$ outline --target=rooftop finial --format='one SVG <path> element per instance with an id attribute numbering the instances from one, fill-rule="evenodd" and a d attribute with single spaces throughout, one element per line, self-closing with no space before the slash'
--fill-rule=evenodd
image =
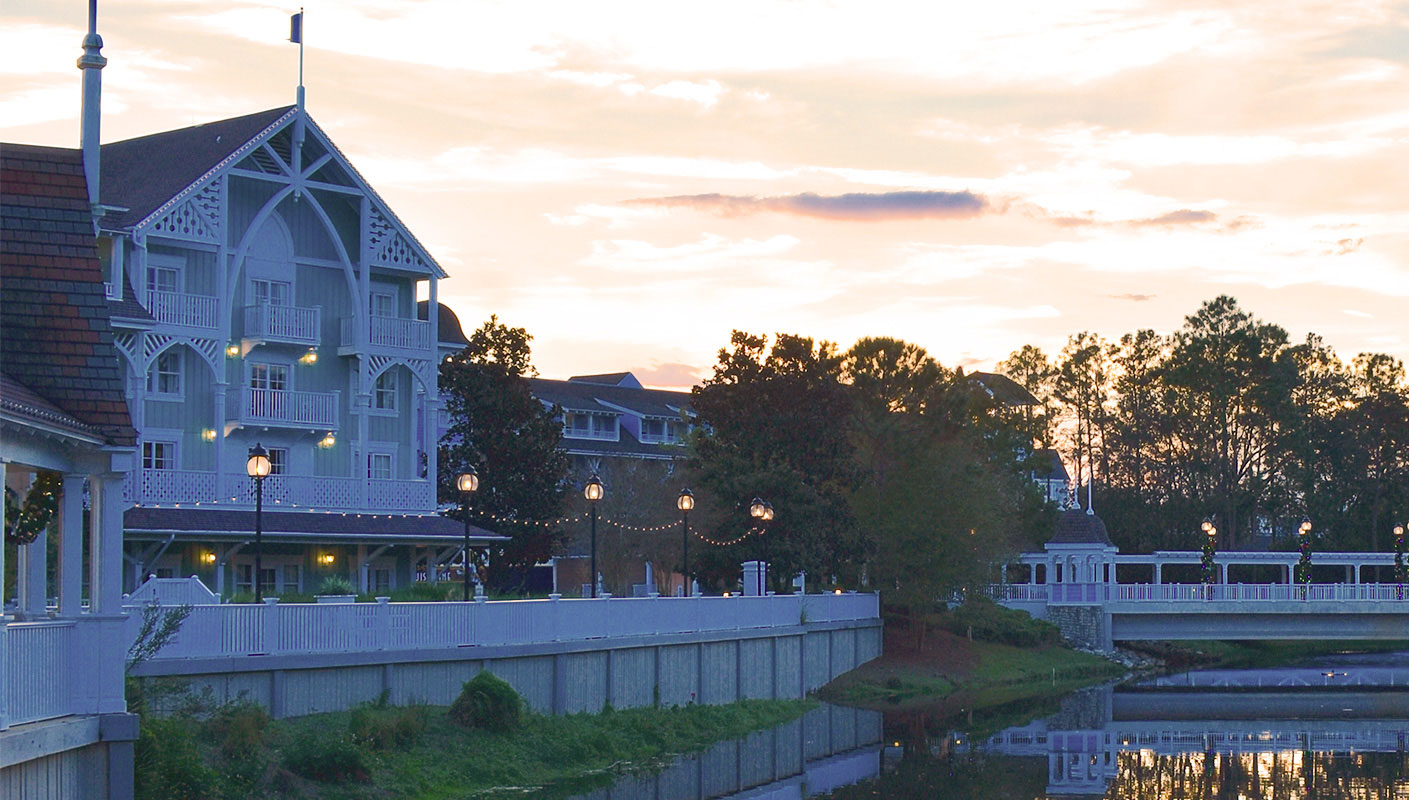
<path id="1" fill-rule="evenodd" d="M 301 111 L 304 107 L 304 92 L 303 77 L 304 55 L 302 28 L 304 9 L 301 7 L 299 12 L 291 16 L 289 41 L 299 45 L 299 79 L 296 94 L 296 104 Z"/>
<path id="2" fill-rule="evenodd" d="M 108 61 L 100 53 L 103 43 L 97 32 L 97 0 L 89 0 L 89 21 L 88 32 L 82 42 L 84 53 L 76 62 L 82 73 L 81 149 L 90 203 L 95 219 L 101 214 L 99 188 L 100 153 L 101 83 L 101 71 Z"/>

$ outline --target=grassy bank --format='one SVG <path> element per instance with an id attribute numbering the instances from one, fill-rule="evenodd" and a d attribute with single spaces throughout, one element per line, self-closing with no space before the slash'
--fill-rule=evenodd
<path id="1" fill-rule="evenodd" d="M 206 713 L 184 713 L 167 719 L 145 718 L 138 748 L 138 798 L 372 798 L 561 797 L 609 785 L 621 772 L 665 762 L 675 755 L 701 750 L 713 743 L 796 718 L 815 705 L 814 700 L 748 701 L 730 705 L 635 709 L 556 717 L 525 713 L 519 728 L 509 734 L 463 728 L 451 721 L 445 707 L 382 707 L 371 704 L 348 712 L 328 713 L 288 720 L 272 720 L 254 705 L 229 706 Z"/>
<path id="2" fill-rule="evenodd" d="M 1127 643 L 1123 647 L 1161 659 L 1171 668 L 1250 668 L 1280 666 L 1304 659 L 1333 654 L 1409 651 L 1409 641 L 1315 640 L 1311 641 L 1167 641 Z"/>

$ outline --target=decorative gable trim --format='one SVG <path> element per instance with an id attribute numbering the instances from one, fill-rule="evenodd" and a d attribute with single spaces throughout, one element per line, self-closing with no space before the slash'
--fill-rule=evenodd
<path id="1" fill-rule="evenodd" d="M 171 211 L 191 197 L 200 193 L 231 165 L 241 160 L 294 118 L 298 112 L 297 108 L 291 108 L 288 112 L 276 120 L 255 136 L 228 155 L 199 178 L 132 227 L 134 237 L 139 237 L 150 231 L 146 230 L 165 218 Z"/>

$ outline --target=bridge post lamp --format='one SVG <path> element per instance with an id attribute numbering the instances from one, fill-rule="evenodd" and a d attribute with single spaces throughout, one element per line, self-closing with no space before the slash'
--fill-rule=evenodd
<path id="1" fill-rule="evenodd" d="M 1405 526 L 1402 522 L 1393 527 L 1395 553 L 1394 564 L 1397 586 L 1396 599 L 1404 600 L 1404 585 L 1406 581 L 1405 546 L 1404 542 Z"/>
<path id="2" fill-rule="evenodd" d="M 1311 582 L 1311 567 L 1312 563 L 1311 548 L 1311 538 L 1312 524 L 1309 518 L 1304 517 L 1298 529 L 1300 541 L 1300 557 L 1297 567 L 1299 573 L 1298 582 L 1302 584 L 1301 593 L 1302 598 L 1305 599 L 1307 594 L 1307 587 Z"/>
<path id="3" fill-rule="evenodd" d="M 762 499 L 756 496 L 750 501 L 749 514 L 753 521 L 755 526 L 759 531 L 761 542 L 761 546 L 766 546 L 766 538 L 763 534 L 763 522 L 766 511 L 766 505 Z M 760 574 L 758 591 L 761 597 L 764 593 L 764 580 Z M 766 571 L 766 565 L 762 568 Z"/>
<path id="4" fill-rule="evenodd" d="M 456 480 L 456 487 L 462 497 L 464 526 L 463 527 L 463 572 L 462 576 L 463 590 L 463 599 L 467 602 L 471 599 L 470 580 L 471 559 L 470 542 L 470 506 L 473 493 L 478 489 L 479 480 L 476 472 L 472 465 L 467 467 L 466 471 L 458 476 Z"/>
<path id="5" fill-rule="evenodd" d="M 262 487 L 263 482 L 272 472 L 272 463 L 267 452 L 259 442 L 249 452 L 247 462 L 247 475 L 254 480 L 256 500 L 254 556 L 255 557 L 253 583 L 256 603 L 262 603 Z"/>
<path id="6" fill-rule="evenodd" d="M 1201 564 L 1203 581 L 1205 585 L 1213 585 L 1216 581 L 1216 567 L 1215 563 L 1217 528 L 1210 519 L 1206 519 L 1201 523 L 1201 528 L 1206 535 L 1202 550 Z"/>
<path id="7" fill-rule="evenodd" d="M 681 569 L 684 585 L 682 596 L 691 597 L 691 586 L 688 557 L 688 512 L 694 508 L 694 498 L 692 492 L 686 487 L 680 493 L 677 499 L 677 508 L 681 511 L 682 523 L 682 565 Z"/>
<path id="8" fill-rule="evenodd" d="M 604 496 L 604 487 L 598 476 L 594 473 L 589 478 L 584 487 L 584 497 L 589 501 L 590 515 L 590 536 L 591 558 L 590 564 L 591 572 L 590 580 L 591 586 L 591 597 L 596 598 L 598 594 L 597 583 L 597 557 L 596 538 L 597 504 Z"/>
<path id="9" fill-rule="evenodd" d="M 766 595 L 770 568 L 771 564 L 769 550 L 770 544 L 770 539 L 769 532 L 770 524 L 774 517 L 774 509 L 770 502 L 765 502 L 764 507 L 764 513 L 762 520 L 764 528 L 763 543 L 764 558 L 763 567 L 763 581 L 762 594 Z"/>

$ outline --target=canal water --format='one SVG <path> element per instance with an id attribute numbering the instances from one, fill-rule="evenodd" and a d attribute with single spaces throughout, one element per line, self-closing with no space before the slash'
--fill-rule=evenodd
<path id="1" fill-rule="evenodd" d="M 627 776 L 611 787 L 579 796 L 584 800 L 699 800 L 725 798 L 760 800 L 890 798 L 937 798 L 941 800 L 1047 800 L 1103 797 L 1112 800 L 1409 800 L 1409 652 L 1405 653 L 1324 657 L 1281 668 L 1194 671 L 1084 689 L 1059 697 L 954 715 L 923 711 L 885 713 L 824 705 L 800 719 L 681 759 L 656 774 Z"/>

